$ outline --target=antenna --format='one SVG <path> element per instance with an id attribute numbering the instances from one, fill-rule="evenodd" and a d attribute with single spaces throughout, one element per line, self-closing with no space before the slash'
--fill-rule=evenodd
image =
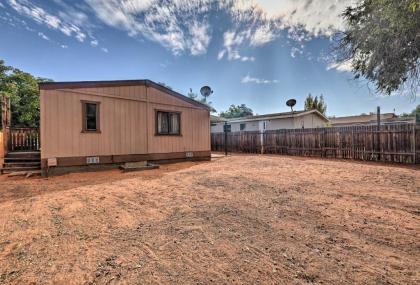
<path id="1" fill-rule="evenodd" d="M 296 100 L 294 99 L 289 99 L 288 101 L 287 99 L 286 105 L 290 107 L 292 112 L 293 112 L 293 108 L 296 104 Z"/>
<path id="2" fill-rule="evenodd" d="M 213 92 L 213 90 L 208 86 L 203 86 L 200 90 L 201 95 L 206 98 L 212 94 Z"/>

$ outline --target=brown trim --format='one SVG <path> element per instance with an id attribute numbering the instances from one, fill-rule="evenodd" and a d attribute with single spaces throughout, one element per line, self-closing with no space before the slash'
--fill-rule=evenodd
<path id="1" fill-rule="evenodd" d="M 97 101 L 95 101 L 81 100 L 82 108 L 82 133 L 101 133 L 100 126 L 100 106 L 101 102 Z M 96 130 L 89 130 L 87 129 L 86 110 L 86 104 L 94 104 L 97 106 L 96 109 Z"/>
<path id="2" fill-rule="evenodd" d="M 203 158 L 210 158 L 211 154 L 211 151 L 192 151 L 194 157 L 190 158 L 186 158 L 186 152 L 161 153 L 143 154 L 137 154 L 115 155 L 97 155 L 99 158 L 99 164 L 87 164 L 86 161 L 87 157 L 91 157 L 96 155 L 74 157 L 57 157 L 57 167 L 80 166 L 95 165 L 112 164 L 116 164 L 128 162 L 147 161 L 168 161 L 181 159 L 188 160 L 193 160 Z M 41 161 L 41 166 L 43 169 L 47 168 L 47 158 L 43 158 Z"/>
<path id="3" fill-rule="evenodd" d="M 124 86 L 141 86 L 152 87 L 175 97 L 179 99 L 187 102 L 195 106 L 199 107 L 203 109 L 210 110 L 210 108 L 206 105 L 189 98 L 181 94 L 166 87 L 156 83 L 150 80 L 116 80 L 112 81 L 88 81 L 66 82 L 44 82 L 38 84 L 40 90 L 70 89 L 85 88 L 115 87 Z"/>
<path id="4" fill-rule="evenodd" d="M 154 120 L 155 118 L 155 136 L 182 136 L 182 112 L 180 111 L 176 111 L 160 109 L 154 109 L 155 113 Z M 171 113 L 179 114 L 179 133 L 177 134 L 172 134 L 158 133 L 158 112 Z"/>

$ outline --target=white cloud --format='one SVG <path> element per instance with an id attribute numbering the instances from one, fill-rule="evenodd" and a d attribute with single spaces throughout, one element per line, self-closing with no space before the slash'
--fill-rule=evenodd
<path id="1" fill-rule="evenodd" d="M 176 55 L 182 54 L 201 55 L 206 53 L 211 42 L 213 29 L 211 20 L 216 19 L 211 16 L 213 11 L 226 15 L 231 18 L 224 28 L 224 42 L 217 56 L 219 60 L 223 59 L 243 61 L 255 61 L 254 57 L 242 54 L 245 47 L 249 50 L 263 46 L 279 38 L 283 31 L 287 31 L 286 36 L 292 47 L 291 55 L 295 56 L 303 51 L 302 45 L 314 37 L 323 36 L 330 36 L 335 32 L 343 29 L 343 23 L 340 15 L 347 6 L 353 5 L 356 0 L 175 0 L 86 0 L 81 4 L 74 4 L 70 1 L 53 0 L 61 10 L 53 14 L 28 0 L 6 0 L 12 8 L 19 13 L 66 35 L 71 36 L 81 42 L 87 42 L 94 46 L 97 41 L 90 31 L 98 26 L 95 21 L 99 20 L 109 26 L 123 30 L 133 37 L 142 37 L 158 43 Z M 92 10 L 97 18 L 89 16 Z"/>
<path id="2" fill-rule="evenodd" d="M 271 84 L 278 83 L 278 80 L 273 80 L 261 79 L 253 77 L 250 76 L 250 75 L 246 75 L 248 76 L 243 77 L 241 81 L 243 83 L 247 83 L 264 84 Z"/>
<path id="3" fill-rule="evenodd" d="M 256 47 L 261 46 L 272 41 L 276 38 L 276 35 L 268 24 L 267 24 L 257 28 L 251 37 L 250 42 L 251 45 Z"/>
<path id="4" fill-rule="evenodd" d="M 224 59 L 223 58 L 226 52 L 226 50 L 221 50 L 218 54 L 218 58 L 217 56 L 218 60 Z"/>
<path id="5" fill-rule="evenodd" d="M 94 39 L 90 41 L 90 45 L 94 47 L 98 46 L 98 41 L 95 39 Z"/>
<path id="6" fill-rule="evenodd" d="M 209 28 L 209 24 L 202 24 L 198 22 L 193 22 L 191 26 L 190 24 L 189 31 L 191 37 L 189 40 L 190 49 L 192 55 L 198 55 L 206 53 L 207 49 L 207 47 L 210 41 L 210 37 L 208 32 Z"/>
<path id="7" fill-rule="evenodd" d="M 42 8 L 28 1 L 24 0 L 9 0 L 8 2 L 10 6 L 17 12 L 22 15 L 30 18 L 40 24 L 44 24 L 51 29 L 57 30 L 63 33 L 68 36 L 74 36 L 78 41 L 83 42 L 86 37 L 86 34 L 79 27 L 72 23 L 63 20 L 56 16 L 49 13 Z"/>
<path id="8" fill-rule="evenodd" d="M 66 49 L 69 47 L 66 45 L 60 45 L 61 48 Z"/>
<path id="9" fill-rule="evenodd" d="M 332 0 L 328 1 L 324 0 L 274 0 L 236 0 L 233 9 L 240 11 L 245 11 L 255 9 L 265 14 L 270 20 L 278 20 L 283 27 L 300 27 L 315 36 L 322 35 L 330 36 L 335 30 L 342 30 L 344 27 L 343 22 L 340 15 L 347 6 L 355 5 L 356 0 Z"/>
<path id="10" fill-rule="evenodd" d="M 239 47 L 245 42 L 249 41 L 251 37 L 251 33 L 249 29 L 245 31 L 238 32 L 234 31 L 228 31 L 224 33 L 224 41 L 223 48 L 218 54 L 218 60 L 222 60 L 226 54 L 228 60 L 251 61 L 255 61 L 255 58 L 251 56 L 244 56 L 240 55 L 239 51 Z"/>
<path id="11" fill-rule="evenodd" d="M 327 70 L 331 70 L 332 69 L 336 70 L 340 72 L 352 72 L 352 68 L 351 61 L 346 61 L 342 62 L 335 62 L 328 64 L 327 69 Z"/>
<path id="12" fill-rule="evenodd" d="M 301 47 L 293 47 L 291 48 L 291 52 L 290 54 L 292 58 L 294 58 L 298 55 L 302 55 L 303 54 L 303 50 L 304 46 L 299 46 Z"/>
<path id="13" fill-rule="evenodd" d="M 106 48 L 102 47 L 101 50 L 106 53 L 107 53 L 110 51 Z"/>
<path id="14" fill-rule="evenodd" d="M 49 41 L 50 40 L 44 33 L 40 32 L 38 32 L 38 36 L 39 36 L 43 39 Z"/>
<path id="15" fill-rule="evenodd" d="M 159 43 L 170 50 L 176 55 L 183 53 L 189 53 L 193 55 L 198 55 L 206 53 L 211 39 L 210 28 L 206 14 L 214 0 L 183 0 L 165 1 L 165 3 L 158 3 L 158 0 L 128 0 L 124 1 L 112 0 L 86 0 L 98 17 L 105 23 L 111 26 L 126 30 L 130 36 L 142 36 Z"/>
<path id="16" fill-rule="evenodd" d="M 254 60 L 255 62 L 255 57 L 253 57 L 243 56 L 239 59 L 244 62 L 249 61 L 253 62 Z"/>

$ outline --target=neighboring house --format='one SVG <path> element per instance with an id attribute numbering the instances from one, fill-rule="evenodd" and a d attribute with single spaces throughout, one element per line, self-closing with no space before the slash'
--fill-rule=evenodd
<path id="1" fill-rule="evenodd" d="M 222 123 L 223 123 L 227 120 L 225 119 L 224 118 L 212 115 L 210 115 L 210 122 L 211 128 L 211 132 L 215 132 L 212 130 L 215 128 L 217 129 L 219 124 Z"/>
<path id="2" fill-rule="evenodd" d="M 62 82 L 40 83 L 41 143 L 41 164 L 43 171 L 49 166 L 54 166 L 53 172 L 68 167 L 82 168 L 91 164 L 101 164 L 116 165 L 127 162 L 148 161 L 169 161 L 187 159 L 210 159 L 210 114 L 207 106 L 186 97 L 165 87 L 148 80 L 126 80 L 124 81 Z"/>
<path id="3" fill-rule="evenodd" d="M 368 114 L 364 115 L 351 116 L 337 117 L 333 117 L 329 118 L 332 126 L 338 127 L 343 126 L 367 125 L 372 125 L 377 124 L 377 114 Z M 400 123 L 411 123 L 415 121 L 415 117 L 399 117 L 393 113 L 384 113 L 380 115 L 381 124 Z"/>
<path id="4" fill-rule="evenodd" d="M 223 132 L 223 125 L 227 122 L 231 127 L 231 132 L 246 131 L 262 131 L 269 130 L 305 128 L 315 128 L 326 127 L 330 121 L 322 114 L 316 110 L 310 110 L 308 111 L 299 111 L 269 114 L 230 119 L 224 119 L 225 121 L 216 122 L 212 123 L 211 131 L 212 133 Z"/>

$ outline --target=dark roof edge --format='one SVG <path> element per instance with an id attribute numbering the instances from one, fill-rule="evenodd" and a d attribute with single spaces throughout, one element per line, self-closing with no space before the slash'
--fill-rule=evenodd
<path id="1" fill-rule="evenodd" d="M 136 86 L 143 85 L 147 87 L 152 87 L 175 97 L 179 99 L 187 102 L 203 109 L 210 110 L 208 106 L 202 103 L 198 102 L 179 93 L 155 82 L 150 80 L 112 80 L 110 81 L 85 81 L 63 82 L 43 82 L 38 84 L 40 90 L 70 89 L 85 88 L 109 87 L 128 86 Z"/>

